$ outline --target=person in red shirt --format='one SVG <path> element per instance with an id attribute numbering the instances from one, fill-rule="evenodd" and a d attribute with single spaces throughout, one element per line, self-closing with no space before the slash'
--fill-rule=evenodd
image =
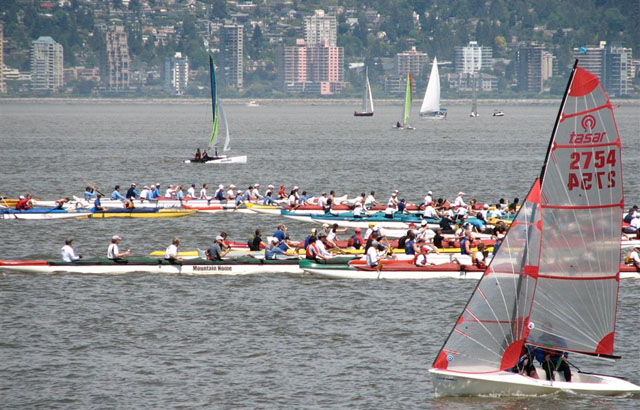
<path id="1" fill-rule="evenodd" d="M 27 210 L 33 207 L 32 201 L 32 196 L 29 192 L 26 197 L 21 198 L 16 205 L 16 210 Z"/>

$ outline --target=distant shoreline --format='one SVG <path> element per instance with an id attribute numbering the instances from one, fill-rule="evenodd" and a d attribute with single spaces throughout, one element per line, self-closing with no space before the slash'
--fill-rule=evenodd
<path id="1" fill-rule="evenodd" d="M 47 98 L 0 98 L 0 104 L 25 104 L 29 103 L 44 104 L 102 104 L 107 105 L 111 104 L 170 105 L 209 104 L 211 99 L 203 98 L 101 98 L 59 98 L 55 97 Z M 229 98 L 220 98 L 227 105 L 245 105 L 250 101 L 255 101 L 260 105 L 268 106 L 291 105 L 320 105 L 357 106 L 362 101 L 358 99 L 291 99 Z M 492 106 L 496 107 L 514 105 L 524 106 L 529 105 L 558 105 L 561 101 L 561 97 L 556 98 L 542 99 L 478 99 L 478 104 L 484 106 Z M 452 100 L 442 99 L 442 107 L 467 105 L 471 104 L 471 99 L 458 99 Z M 640 99 L 612 99 L 612 104 L 624 106 L 640 106 Z M 376 105 L 397 105 L 402 99 L 396 99 L 384 99 L 376 100 Z M 414 101 L 414 105 L 419 105 L 420 101 Z"/>

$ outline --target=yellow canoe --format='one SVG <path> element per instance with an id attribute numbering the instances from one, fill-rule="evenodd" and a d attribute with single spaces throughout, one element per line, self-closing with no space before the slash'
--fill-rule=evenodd
<path id="1" fill-rule="evenodd" d="M 160 208 L 147 211 L 144 208 L 124 209 L 115 208 L 117 209 L 108 209 L 104 211 L 96 211 L 89 216 L 92 218 L 169 218 L 180 217 L 195 214 L 197 210 L 190 210 L 179 208 Z"/>

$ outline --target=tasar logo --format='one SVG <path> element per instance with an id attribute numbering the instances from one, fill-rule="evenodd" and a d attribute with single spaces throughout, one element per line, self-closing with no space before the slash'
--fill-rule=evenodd
<path id="1" fill-rule="evenodd" d="M 596 118 L 592 115 L 585 115 L 581 121 L 581 125 L 585 132 L 583 133 L 576 133 L 574 130 L 570 135 L 569 144 L 579 144 L 600 143 L 605 139 L 606 135 L 606 131 L 602 132 L 590 132 L 595 128 L 597 123 Z"/>
<path id="2" fill-rule="evenodd" d="M 592 115 L 585 115 L 580 123 L 585 131 L 589 131 L 594 129 L 596 125 L 596 120 L 594 116 Z"/>

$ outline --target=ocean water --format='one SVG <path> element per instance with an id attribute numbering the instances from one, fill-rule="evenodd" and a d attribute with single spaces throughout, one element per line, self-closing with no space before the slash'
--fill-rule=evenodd
<path id="1" fill-rule="evenodd" d="M 194 407 L 227 408 L 542 408 L 637 408 L 637 397 L 597 398 L 561 394 L 545 398 L 486 398 L 434 399 L 428 369 L 475 285 L 470 281 L 337 281 L 291 275 L 231 277 L 195 277 L 147 275 L 33 275 L 0 273 L 0 408 L 139 408 Z M 451 106 L 446 121 L 413 120 L 416 131 L 397 131 L 390 128 L 400 116 L 400 105 L 381 105 L 373 118 L 353 118 L 355 106 L 273 103 L 254 108 L 237 105 L 226 106 L 232 137 L 232 155 L 249 155 L 248 165 L 182 164 L 199 147 L 204 148 L 211 130 L 209 104 L 77 103 L 0 102 L 0 194 L 14 197 L 29 192 L 44 200 L 82 194 L 88 182 L 108 194 L 115 185 L 184 184 L 234 184 L 243 189 L 250 184 L 297 186 L 313 194 L 335 189 L 337 196 L 373 191 L 384 201 L 395 188 L 410 202 L 420 202 L 427 190 L 451 200 L 459 190 L 484 203 L 524 196 L 541 168 L 560 101 L 546 105 L 480 106 L 481 118 L 469 119 L 467 106 Z M 57 258 L 64 239 L 72 235 L 77 251 L 86 256 L 104 256 L 112 234 L 123 236 L 122 247 L 140 256 L 166 247 L 174 236 L 180 236 L 182 249 L 205 248 L 220 231 L 229 232 L 231 240 L 244 241 L 258 227 L 270 234 L 283 219 L 264 215 L 216 214 L 161 220 L 0 221 L 0 259 Z M 625 358 L 615 364 L 576 356 L 573 362 L 582 369 L 620 375 L 640 383 L 637 337 L 640 282 L 622 281 L 620 289 L 615 352 Z M 640 202 L 640 108 L 623 104 L 615 113 L 623 144 L 624 186 L 627 206 Z M 304 237 L 312 226 L 285 220 L 294 239 Z M 504 109 L 506 117 L 490 117 L 493 108 Z"/>

